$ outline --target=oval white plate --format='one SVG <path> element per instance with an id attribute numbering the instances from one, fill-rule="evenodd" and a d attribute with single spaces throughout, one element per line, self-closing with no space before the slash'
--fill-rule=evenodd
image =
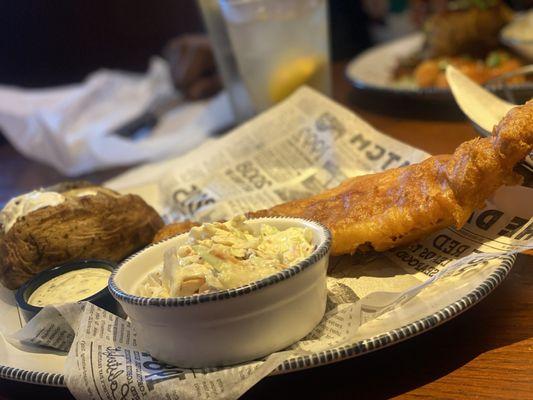
<path id="1" fill-rule="evenodd" d="M 414 33 L 398 39 L 374 46 L 355 57 L 346 67 L 346 75 L 351 82 L 358 88 L 363 89 L 388 90 L 401 90 L 391 83 L 392 74 L 400 59 L 413 53 L 419 49 L 423 43 L 423 33 Z"/>
<path id="2" fill-rule="evenodd" d="M 502 282 L 509 272 L 514 261 L 514 257 L 508 256 L 500 262 L 485 266 L 482 273 L 464 276 L 459 286 L 456 281 L 443 279 L 439 286 L 428 292 L 422 291 L 418 296 L 420 302 L 409 302 L 402 307 L 402 319 L 410 322 L 406 324 L 399 324 L 383 331 L 379 330 L 380 318 L 362 326 L 359 331 L 359 340 L 336 348 L 289 359 L 272 372 L 272 375 L 281 374 L 336 362 L 357 356 L 392 345 L 432 329 L 458 315 L 480 301 Z M 0 334 L 0 378 L 51 386 L 65 386 L 63 372 L 65 356 L 46 352 L 31 352 L 16 348 L 10 344 Z M 3 332 L 13 332 L 22 326 L 22 320 L 14 299 L 13 292 L 0 287 L 0 326 Z M 454 302 L 444 301 L 436 296 L 435 290 L 453 294 Z M 421 303 L 425 312 L 420 314 Z M 403 275 L 397 275 L 401 281 Z M 384 264 L 388 260 L 383 259 Z"/>

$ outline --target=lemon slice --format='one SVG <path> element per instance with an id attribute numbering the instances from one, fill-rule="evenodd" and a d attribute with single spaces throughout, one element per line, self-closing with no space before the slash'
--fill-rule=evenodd
<path id="1" fill-rule="evenodd" d="M 316 57 L 302 57 L 283 64 L 277 68 L 271 76 L 268 89 L 270 97 L 273 102 L 278 102 L 280 101 L 289 95 L 296 89 L 308 81 L 315 73 L 318 68 L 319 63 Z"/>

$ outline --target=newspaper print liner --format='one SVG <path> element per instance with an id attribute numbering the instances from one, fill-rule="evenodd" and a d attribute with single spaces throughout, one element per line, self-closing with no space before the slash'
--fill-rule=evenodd
<path id="1" fill-rule="evenodd" d="M 320 366 L 359 356 L 403 341 L 434 328 L 457 316 L 479 302 L 502 283 L 512 268 L 516 255 L 504 255 L 500 264 L 491 275 L 475 289 L 460 299 L 435 313 L 412 323 L 377 336 L 335 349 L 327 350 L 308 355 L 291 358 L 272 371 L 270 375 L 277 375 Z M 65 386 L 64 375 L 59 374 L 24 370 L 0 365 L 0 378 L 49 386 Z"/>
<path id="2" fill-rule="evenodd" d="M 399 328 L 394 329 L 383 334 L 348 345 L 303 356 L 295 357 L 286 361 L 269 375 L 275 375 L 324 365 L 359 356 L 400 342 L 432 329 L 457 316 L 479 302 L 503 282 L 513 265 L 517 255 L 502 255 L 501 265 L 483 282 L 475 289 L 460 299 L 435 313 Z"/>
<path id="3" fill-rule="evenodd" d="M 259 218 L 250 218 L 247 220 L 270 220 L 274 219 L 283 220 L 297 220 L 304 221 L 320 229 L 325 238 L 308 258 L 295 265 L 268 277 L 237 288 L 223 290 L 211 293 L 174 298 L 150 298 L 137 296 L 125 293 L 116 286 L 114 279 L 121 266 L 133 258 L 146 251 L 152 247 L 173 239 L 177 236 L 182 235 L 176 235 L 148 246 L 124 260 L 114 271 L 110 277 L 109 282 L 109 288 L 112 296 L 131 304 L 138 305 L 164 307 L 177 307 L 188 306 L 213 301 L 219 301 L 247 294 L 265 287 L 290 278 L 314 264 L 325 256 L 330 251 L 332 239 L 329 229 L 319 222 L 303 218 L 285 217 L 261 217 Z"/>

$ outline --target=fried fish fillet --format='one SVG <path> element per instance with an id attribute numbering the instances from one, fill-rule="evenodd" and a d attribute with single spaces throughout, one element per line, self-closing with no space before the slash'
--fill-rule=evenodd
<path id="1" fill-rule="evenodd" d="M 379 173 L 350 178 L 336 187 L 311 197 L 281 204 L 268 209 L 248 213 L 247 217 L 282 216 L 299 217 L 319 221 L 332 231 L 332 254 L 337 255 L 371 251 L 383 251 L 418 240 L 433 232 L 452 225 L 460 228 L 475 209 L 483 207 L 485 200 L 501 186 L 521 183 L 522 177 L 513 171 L 514 166 L 533 150 L 533 100 L 524 105 L 512 109 L 493 130 L 493 135 L 488 138 L 477 138 L 461 144 L 452 155 L 440 155 L 431 157 L 420 163 Z M 156 235 L 156 241 L 187 231 L 195 224 L 187 222 L 168 225 Z"/>
<path id="2" fill-rule="evenodd" d="M 319 221 L 330 229 L 333 237 L 332 254 L 337 255 L 374 250 L 383 251 L 418 240 L 437 230 L 453 225 L 459 228 L 464 224 L 474 209 L 483 207 L 486 200 L 501 186 L 521 183 L 521 177 L 513 171 L 514 166 L 533 150 L 533 99 L 522 106 L 513 108 L 494 129 L 491 137 L 474 139 L 460 145 L 452 155 L 440 155 L 431 157 L 420 163 L 379 173 L 351 178 L 336 187 L 311 197 L 281 204 L 266 210 L 248 213 L 248 217 L 279 216 L 299 217 Z"/>
<path id="3" fill-rule="evenodd" d="M 185 221 L 172 223 L 164 226 L 158 231 L 153 239 L 153 244 L 158 242 L 177 235 L 188 232 L 191 228 L 195 226 L 199 226 L 201 224 L 187 220 Z"/>

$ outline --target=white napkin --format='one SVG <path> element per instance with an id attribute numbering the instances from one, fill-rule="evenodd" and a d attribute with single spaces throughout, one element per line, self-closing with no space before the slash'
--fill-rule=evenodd
<path id="1" fill-rule="evenodd" d="M 0 86 L 0 128 L 11 144 L 24 155 L 54 167 L 65 175 L 73 176 L 99 169 L 134 164 L 149 160 L 157 160 L 182 154 L 195 147 L 212 133 L 232 123 L 233 118 L 226 95 L 222 93 L 209 100 L 183 104 L 165 115 L 147 138 L 136 141 L 110 134 L 115 129 L 144 111 L 156 96 L 168 94 L 173 90 L 168 65 L 161 59 L 156 58 L 151 61 L 149 71 L 144 75 L 105 70 L 98 71 L 88 76 L 86 80 L 79 84 L 50 89 L 26 89 L 4 86 Z"/>

